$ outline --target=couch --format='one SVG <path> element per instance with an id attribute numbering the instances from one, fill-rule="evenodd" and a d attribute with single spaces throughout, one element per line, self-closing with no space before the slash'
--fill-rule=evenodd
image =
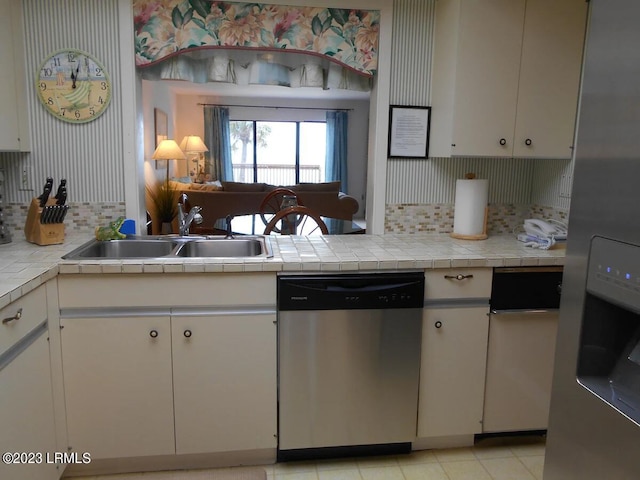
<path id="1" fill-rule="evenodd" d="M 202 227 L 211 227 L 217 220 L 222 219 L 229 215 L 233 216 L 258 213 L 264 197 L 277 186 L 261 183 L 221 182 L 217 184 L 182 183 L 171 181 L 171 186 L 180 193 L 186 193 L 190 204 L 202 207 L 201 213 L 203 220 Z M 284 187 L 295 191 L 301 204 L 313 210 L 322 216 L 346 220 L 352 220 L 359 207 L 358 200 L 340 191 L 340 182 L 326 182 L 324 183 L 303 183 Z"/>

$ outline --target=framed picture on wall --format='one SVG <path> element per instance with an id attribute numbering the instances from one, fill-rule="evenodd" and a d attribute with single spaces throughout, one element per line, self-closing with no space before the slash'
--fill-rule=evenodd
<path id="1" fill-rule="evenodd" d="M 168 139 L 168 117 L 166 113 L 160 109 L 156 108 L 154 110 L 154 122 L 155 144 L 155 148 L 157 148 L 161 141 Z M 166 160 L 156 160 L 155 167 L 157 169 L 166 167 Z"/>
<path id="2" fill-rule="evenodd" d="M 388 152 L 388 158 L 428 158 L 429 138 L 431 107 L 404 106 L 390 105 L 389 131 Z"/>

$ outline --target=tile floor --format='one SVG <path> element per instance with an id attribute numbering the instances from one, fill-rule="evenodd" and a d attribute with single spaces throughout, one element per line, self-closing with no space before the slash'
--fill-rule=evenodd
<path id="1" fill-rule="evenodd" d="M 545 448 L 544 438 L 539 436 L 525 437 L 505 437 L 484 439 L 476 443 L 475 447 L 418 451 L 407 455 L 385 457 L 326 460 L 311 462 L 290 462 L 264 466 L 269 480 L 542 480 Z M 90 477 L 76 477 L 75 480 L 203 480 L 212 478 L 211 470 L 197 470 Z"/>

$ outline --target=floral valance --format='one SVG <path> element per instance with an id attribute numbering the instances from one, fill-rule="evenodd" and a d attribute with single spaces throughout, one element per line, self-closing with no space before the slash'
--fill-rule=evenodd
<path id="1" fill-rule="evenodd" d="M 378 44 L 380 12 L 376 10 L 357 10 L 345 8 L 304 7 L 255 3 L 223 2 L 208 0 L 133 0 L 136 58 L 136 65 L 140 67 L 149 66 L 180 52 L 211 48 L 230 48 L 287 51 L 323 56 L 362 75 L 373 76 L 377 69 Z"/>

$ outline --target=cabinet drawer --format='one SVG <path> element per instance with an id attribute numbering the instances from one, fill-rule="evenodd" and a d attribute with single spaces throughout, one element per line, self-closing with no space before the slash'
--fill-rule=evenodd
<path id="1" fill-rule="evenodd" d="M 440 299 L 489 298 L 491 292 L 492 272 L 492 268 L 455 268 L 453 269 L 440 269 L 430 270 L 425 272 L 425 299 L 429 300 Z"/>
<path id="2" fill-rule="evenodd" d="M 8 305 L 0 310 L 0 319 L 14 318 L 20 310 L 21 312 L 20 318 L 9 322 L 0 324 L 0 353 L 5 351 L 44 320 L 47 318 L 47 310 L 46 287 L 43 285 Z"/>
<path id="3" fill-rule="evenodd" d="M 233 306 L 276 305 L 276 276 L 274 272 L 268 273 L 242 273 L 149 275 L 145 274 L 77 275 L 61 275 L 58 280 L 60 309 L 80 308 L 131 307 L 162 307 Z"/>

